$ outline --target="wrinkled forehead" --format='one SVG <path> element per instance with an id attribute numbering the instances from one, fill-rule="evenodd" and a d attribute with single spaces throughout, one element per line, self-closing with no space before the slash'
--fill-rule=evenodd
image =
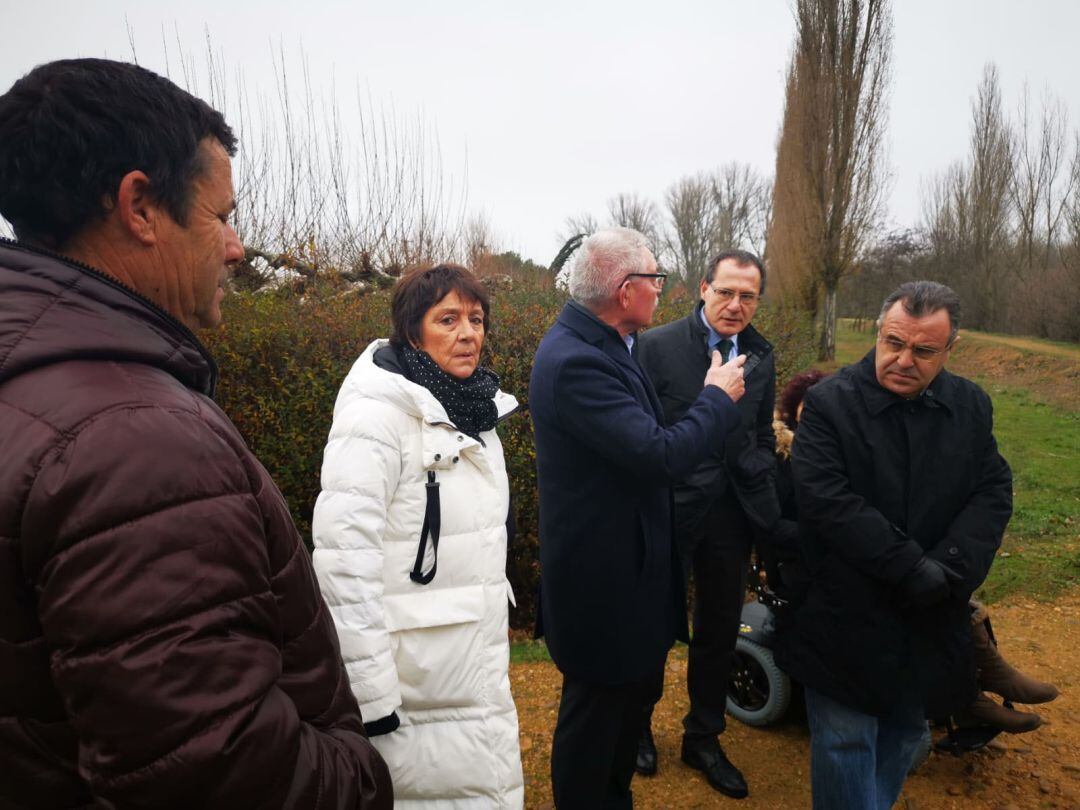
<path id="1" fill-rule="evenodd" d="M 432 310 L 458 310 L 471 311 L 484 309 L 481 301 L 465 292 L 452 287 L 448 292 L 431 307 Z"/>
<path id="2" fill-rule="evenodd" d="M 712 285 L 742 291 L 757 292 L 761 285 L 761 274 L 757 267 L 751 263 L 739 264 L 736 260 L 728 258 L 718 263 L 714 269 L 711 281 Z"/>
<path id="3" fill-rule="evenodd" d="M 881 329 L 883 334 L 921 343 L 946 344 L 951 334 L 951 327 L 948 310 L 943 307 L 931 313 L 916 317 L 908 313 L 904 308 L 902 301 L 896 301 L 882 318 Z"/>

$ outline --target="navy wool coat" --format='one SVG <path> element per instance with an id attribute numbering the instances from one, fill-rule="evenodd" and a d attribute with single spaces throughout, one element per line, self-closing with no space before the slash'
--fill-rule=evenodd
<path id="1" fill-rule="evenodd" d="M 613 685 L 640 680 L 658 670 L 677 635 L 686 637 L 684 586 L 674 554 L 671 483 L 693 470 L 705 456 L 717 451 L 741 419 L 732 398 L 715 386 L 705 387 L 681 421 L 665 429 L 662 408 L 650 383 L 618 333 L 580 305 L 570 301 L 542 341 L 534 361 L 529 396 L 534 425 L 540 500 L 541 589 L 538 634 L 544 634 L 553 659 L 563 673 L 585 681 Z"/>

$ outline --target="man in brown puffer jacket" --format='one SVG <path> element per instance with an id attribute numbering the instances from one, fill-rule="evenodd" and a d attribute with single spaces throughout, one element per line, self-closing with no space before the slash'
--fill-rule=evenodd
<path id="1" fill-rule="evenodd" d="M 219 113 L 166 80 L 136 66 L 102 60 L 67 60 L 38 67 L 0 97 L 0 210 L 19 238 L 0 247 L 0 807 L 307 808 L 390 808 L 393 801 L 388 769 L 368 741 L 341 662 L 336 634 L 282 495 L 212 398 L 217 368 L 191 330 L 218 324 L 227 265 L 241 261 L 244 249 L 228 221 L 234 202 L 230 161 L 236 141 Z"/>

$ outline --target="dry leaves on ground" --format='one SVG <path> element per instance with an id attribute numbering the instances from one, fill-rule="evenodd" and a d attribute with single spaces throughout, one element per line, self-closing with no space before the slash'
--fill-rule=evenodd
<path id="1" fill-rule="evenodd" d="M 1020 600 L 992 607 L 992 619 L 1001 648 L 1011 662 L 1035 676 L 1057 683 L 1063 694 L 1053 703 L 1035 708 L 1049 723 L 1033 733 L 1016 736 L 1003 735 L 984 751 L 959 757 L 937 753 L 909 779 L 897 807 L 903 810 L 1009 810 L 1013 808 L 1080 808 L 1080 589 L 1065 595 L 1052 605 Z M 810 807 L 808 735 L 797 715 L 776 727 L 755 730 L 732 720 L 721 742 L 732 761 L 742 769 L 750 786 L 750 798 L 739 802 L 724 797 L 709 788 L 701 775 L 679 762 L 681 719 L 687 709 L 685 650 L 675 651 L 669 659 L 665 697 L 657 709 L 653 727 L 660 758 L 660 772 L 652 778 L 634 778 L 635 808 L 650 809 L 731 807 L 747 808 L 806 808 Z M 519 713 L 527 808 L 551 808 L 549 758 L 562 678 L 551 663 L 524 663 L 511 666 L 511 681 Z"/>

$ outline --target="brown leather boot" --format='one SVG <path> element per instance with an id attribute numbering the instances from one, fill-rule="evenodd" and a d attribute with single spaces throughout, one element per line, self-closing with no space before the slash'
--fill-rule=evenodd
<path id="1" fill-rule="evenodd" d="M 1035 730 L 1044 722 L 1038 714 L 1016 711 L 1000 704 L 990 698 L 981 691 L 974 701 L 962 712 L 957 714 L 955 718 L 958 725 L 962 726 L 985 725 L 1013 734 L 1023 733 Z"/>
<path id="2" fill-rule="evenodd" d="M 997 694 L 1009 701 L 1026 704 L 1039 704 L 1051 701 L 1059 695 L 1059 690 L 1052 684 L 1043 682 L 1022 673 L 1007 663 L 999 653 L 996 645 L 990 637 L 985 622 L 979 620 L 972 627 L 975 661 L 978 668 L 978 684 L 981 689 Z"/>

